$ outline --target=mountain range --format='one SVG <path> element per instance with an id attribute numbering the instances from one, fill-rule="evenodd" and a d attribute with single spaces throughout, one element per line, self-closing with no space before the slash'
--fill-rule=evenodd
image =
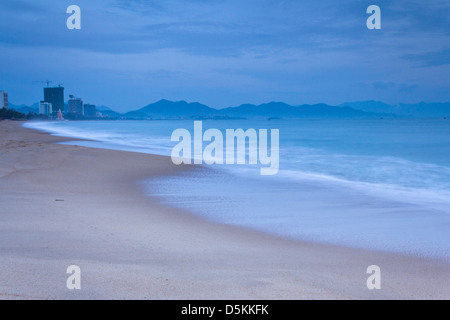
<path id="1" fill-rule="evenodd" d="M 386 104 L 382 102 L 376 101 L 366 101 L 360 102 L 346 103 L 340 106 L 348 107 L 360 110 L 367 112 L 378 113 L 384 113 L 393 114 L 401 116 L 414 117 L 428 117 L 432 118 L 439 117 L 450 117 L 450 103 L 426 103 L 422 102 L 417 104 L 407 104 L 401 103 L 396 105 L 392 105 Z"/>
<path id="2" fill-rule="evenodd" d="M 294 106 L 281 102 L 272 102 L 259 105 L 247 104 L 221 109 L 215 109 L 197 102 L 191 103 L 184 101 L 171 101 L 163 99 L 139 109 L 125 113 L 119 113 L 106 106 L 100 106 L 96 108 L 104 115 L 112 119 L 220 119 L 255 118 L 267 119 L 274 118 L 358 118 L 429 117 L 433 118 L 444 117 L 450 117 L 450 103 L 427 103 L 390 105 L 379 101 L 366 101 L 345 103 L 341 105 L 335 106 L 324 104 L 307 105 L 307 104 Z M 36 103 L 31 106 L 9 104 L 11 108 L 26 114 L 30 112 L 38 113 L 38 104 Z"/>

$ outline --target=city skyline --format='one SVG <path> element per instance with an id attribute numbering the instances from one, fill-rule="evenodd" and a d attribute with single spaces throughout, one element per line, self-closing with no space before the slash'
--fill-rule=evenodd
<path id="1" fill-rule="evenodd" d="M 29 1 L 5 2 L 0 3 L 0 58 L 2 70 L 0 88 L 8 92 L 11 103 L 28 105 L 40 101 L 42 87 L 32 81 L 49 79 L 68 88 L 66 95 L 75 94 L 96 105 L 106 105 L 120 112 L 130 111 L 160 99 L 198 101 L 218 109 L 247 103 L 258 104 L 270 101 L 283 101 L 292 105 L 323 103 L 337 105 L 351 101 L 378 100 L 388 103 L 449 102 L 450 40 L 449 28 L 450 4 L 441 0 L 425 3 L 418 1 L 375 2 L 359 1 L 300 3 L 296 1 L 249 1 L 244 3 L 233 1 L 216 2 L 194 1 L 188 3 L 177 1 L 164 2 L 107 0 L 97 1 L 77 1 L 82 13 L 82 30 L 67 30 L 66 25 L 68 1 L 57 2 L 45 0 L 38 3 Z M 366 8 L 373 3 L 379 5 L 382 13 L 382 30 L 368 30 L 366 26 Z"/>

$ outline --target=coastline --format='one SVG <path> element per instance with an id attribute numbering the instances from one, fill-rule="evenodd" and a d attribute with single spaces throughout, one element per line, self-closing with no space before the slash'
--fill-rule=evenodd
<path id="1" fill-rule="evenodd" d="M 450 265 L 446 262 L 387 253 L 284 239 L 243 228 L 213 223 L 172 208 L 166 207 L 142 191 L 137 181 L 190 168 L 174 166 L 168 157 L 145 154 L 54 144 L 75 139 L 56 137 L 49 134 L 21 127 L 21 122 L 0 121 L 0 201 L 2 205 L 0 209 L 0 299 L 264 299 L 450 299 L 449 278 Z M 66 268 L 73 264 L 80 265 L 82 272 L 82 288 L 79 292 L 66 290 Z M 382 290 L 368 290 L 366 268 L 374 263 L 382 269 Z"/>

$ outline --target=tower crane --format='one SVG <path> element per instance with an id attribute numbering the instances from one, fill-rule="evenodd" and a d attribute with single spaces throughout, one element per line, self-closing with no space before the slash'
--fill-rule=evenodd
<path id="1" fill-rule="evenodd" d="M 46 83 L 47 85 L 48 88 L 50 86 L 48 85 L 54 81 L 48 80 L 44 80 L 46 81 L 32 81 L 35 83 Z"/>

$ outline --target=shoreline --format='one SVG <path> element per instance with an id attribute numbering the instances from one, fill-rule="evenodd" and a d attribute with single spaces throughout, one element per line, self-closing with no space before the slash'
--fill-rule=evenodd
<path id="1" fill-rule="evenodd" d="M 54 144 L 60 142 L 77 140 L 21 127 L 21 122 L 0 121 L 1 144 L 0 197 L 2 205 L 0 212 L 1 231 L 0 268 L 3 275 L 0 279 L 0 299 L 124 299 L 359 299 L 450 299 L 449 278 L 450 265 L 444 261 L 383 252 L 291 240 L 244 228 L 210 222 L 181 210 L 164 206 L 153 196 L 146 196 L 137 182 L 144 179 L 178 172 L 188 168 L 174 166 L 168 157 L 145 154 Z M 79 264 L 83 273 L 82 290 L 75 292 L 65 289 L 66 267 L 72 264 Z M 368 290 L 366 268 L 374 264 L 380 265 L 382 272 L 382 290 Z"/>
<path id="2" fill-rule="evenodd" d="M 448 254 L 448 243 L 437 236 L 439 242 L 427 247 L 430 241 L 412 243 L 408 233 L 385 232 L 379 229 L 370 230 L 383 222 L 373 221 L 370 216 L 384 216 L 388 211 L 398 216 L 411 216 L 418 210 L 415 203 L 411 201 L 412 194 L 406 200 L 397 192 L 397 196 L 387 195 L 385 189 L 381 190 L 381 185 L 373 185 L 371 192 L 366 192 L 367 186 L 352 185 L 354 182 L 333 177 L 308 175 L 298 183 L 289 186 L 290 180 L 284 182 L 280 187 L 294 190 L 298 188 L 308 189 L 308 197 L 298 193 L 289 195 L 296 198 L 295 208 L 318 215 L 317 221 L 324 215 L 328 215 L 327 221 L 323 221 L 319 227 L 326 228 L 341 221 L 334 221 L 333 216 L 350 223 L 352 231 L 346 230 L 347 234 L 342 237 L 338 231 L 325 240 L 326 233 L 305 236 L 304 234 L 291 232 L 297 228 L 303 230 L 311 228 L 311 224 L 284 220 L 287 215 L 292 214 L 291 208 L 272 208 L 266 211 L 269 215 L 276 210 L 285 210 L 285 216 L 277 220 L 280 226 L 292 225 L 288 232 L 282 227 L 276 228 L 262 224 L 246 223 L 238 219 L 242 212 L 251 211 L 262 212 L 265 208 L 258 199 L 239 198 L 239 194 L 247 191 L 239 189 L 240 185 L 247 185 L 246 189 L 258 188 L 259 192 L 265 192 L 269 198 L 272 194 L 256 185 L 256 180 L 251 184 L 246 184 L 255 177 L 234 176 L 230 180 L 219 176 L 220 183 L 215 183 L 211 177 L 218 174 L 231 177 L 228 171 L 206 165 L 188 165 L 181 175 L 170 175 L 169 182 L 158 184 L 161 188 L 169 187 L 160 197 L 158 188 L 151 190 L 149 196 L 157 192 L 157 196 L 153 198 L 167 206 L 180 210 L 187 214 L 216 223 L 239 227 L 290 240 L 344 247 L 422 258 L 446 262 L 450 262 Z M 24 124 L 25 128 L 33 129 L 59 137 L 67 137 L 76 141 L 66 141 L 61 144 L 92 148 L 165 156 L 164 154 L 140 147 L 133 147 L 112 142 L 93 140 L 85 134 L 78 135 L 72 127 L 69 133 L 44 126 L 36 125 L 32 123 Z M 184 196 L 182 191 L 187 178 L 199 191 L 186 190 L 187 195 L 194 191 L 194 196 L 212 200 L 220 193 L 221 201 L 228 203 L 239 201 L 239 210 L 233 209 L 218 214 L 217 209 L 206 204 L 196 206 L 197 200 Z M 424 237 L 417 228 L 423 229 L 430 221 L 421 221 L 425 224 L 416 223 L 406 227 L 397 223 L 390 227 L 400 231 L 409 229 L 414 238 Z M 355 241 L 359 236 L 372 231 L 379 236 L 369 242 L 366 238 Z M 144 179 L 140 185 L 145 185 L 142 192 L 147 193 L 155 181 Z M 436 207 L 421 210 L 422 216 L 433 215 Z M 227 193 L 227 188 L 217 187 L 221 183 L 233 185 L 232 194 Z M 249 222 L 255 218 L 265 220 L 260 216 L 255 217 L 242 214 Z M 332 199 L 333 206 L 320 206 Z M 361 206 L 360 203 L 371 203 L 371 206 Z M 392 219 L 386 219 L 385 224 L 393 223 Z M 167 180 L 167 176 L 162 176 L 160 181 Z M 341 229 L 341 235 L 343 226 L 337 226 L 337 230 Z M 276 189 L 277 185 L 272 185 L 270 189 Z M 298 220 L 302 219 L 301 215 L 294 218 Z M 205 189 L 204 180 L 209 188 Z M 404 217 L 404 224 L 409 219 Z M 170 197 L 164 194 L 170 192 Z M 203 178 L 197 179 L 198 174 Z M 281 196 L 275 193 L 275 197 Z"/>

